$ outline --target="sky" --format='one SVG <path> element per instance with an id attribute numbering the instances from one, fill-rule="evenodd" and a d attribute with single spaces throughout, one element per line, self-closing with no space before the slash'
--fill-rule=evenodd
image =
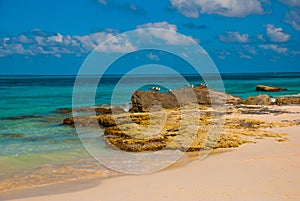
<path id="1" fill-rule="evenodd" d="M 0 0 L 0 75 L 76 75 L 85 59 L 93 49 L 103 42 L 119 34 L 142 27 L 155 28 L 162 28 L 177 32 L 191 38 L 204 48 L 215 64 L 219 72 L 224 73 L 267 72 L 300 72 L 300 0 L 150 0 L 79 0 L 75 1 L 67 0 L 62 1 L 54 0 L 50 1 L 30 0 Z M 130 49 L 131 41 L 117 45 L 119 49 Z M 165 38 L 169 43 L 173 42 Z"/>

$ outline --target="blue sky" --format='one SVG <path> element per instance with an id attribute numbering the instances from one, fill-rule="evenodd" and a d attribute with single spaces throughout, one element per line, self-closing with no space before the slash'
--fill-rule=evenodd
<path id="1" fill-rule="evenodd" d="M 28 0 L 0 0 L 0 74 L 55 74 L 59 75 L 76 74 L 87 55 L 99 44 L 114 35 L 141 27 L 150 27 L 165 28 L 189 36 L 198 42 L 210 55 L 220 72 L 300 72 L 300 0 L 155 0 L 151 1 L 131 0 L 82 0 L 74 1 L 66 0 L 62 1 L 54 0 L 50 1 Z"/>

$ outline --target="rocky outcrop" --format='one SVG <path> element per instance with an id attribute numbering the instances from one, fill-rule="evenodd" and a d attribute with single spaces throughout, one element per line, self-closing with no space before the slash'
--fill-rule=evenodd
<path id="1" fill-rule="evenodd" d="M 66 118 L 64 122 L 67 125 L 74 126 L 74 121 L 76 121 L 76 126 L 84 127 L 96 126 L 92 122 L 97 122 L 97 126 L 101 126 L 103 130 L 103 138 L 107 145 L 114 148 L 129 152 L 156 151 L 164 149 L 173 150 L 179 150 L 189 152 L 196 151 L 200 151 L 204 149 L 237 147 L 242 144 L 249 142 L 249 137 L 257 138 L 272 137 L 280 140 L 285 136 L 259 129 L 271 128 L 269 127 L 280 126 L 280 124 L 267 123 L 251 119 L 244 119 L 236 118 L 226 119 L 223 129 L 224 133 L 220 135 L 209 131 L 210 126 L 216 125 L 216 120 L 214 115 L 204 111 L 200 111 L 200 116 L 197 110 L 191 110 L 192 106 L 187 109 L 179 110 L 166 109 L 164 112 L 138 113 L 129 113 L 114 115 L 96 115 L 84 116 L 73 118 Z M 199 127 L 193 131 L 194 126 Z"/>
<path id="2" fill-rule="evenodd" d="M 280 88 L 268 86 L 262 85 L 257 85 L 256 88 L 257 91 L 272 92 L 276 92 L 288 90 L 285 88 Z"/>
<path id="3" fill-rule="evenodd" d="M 300 104 L 300 97 L 280 97 L 276 99 L 276 104 L 279 105 L 287 105 L 296 104 Z"/>
<path id="4" fill-rule="evenodd" d="M 185 88 L 173 91 L 172 93 L 163 93 L 151 91 L 145 92 L 147 91 L 135 91 L 132 96 L 131 100 L 132 106 L 131 112 L 146 112 L 155 110 L 161 108 L 169 109 L 173 108 L 177 108 L 184 105 L 191 104 L 210 105 L 237 104 L 242 102 L 241 98 L 217 91 L 199 87 L 197 88 Z"/>
<path id="5" fill-rule="evenodd" d="M 257 96 L 252 96 L 251 98 L 251 96 L 246 99 L 243 103 L 247 105 L 271 105 L 272 103 L 271 98 L 267 95 L 259 95 Z"/>

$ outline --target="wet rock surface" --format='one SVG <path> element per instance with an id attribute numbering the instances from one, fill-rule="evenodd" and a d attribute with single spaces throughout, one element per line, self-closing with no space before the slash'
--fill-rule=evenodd
<path id="1" fill-rule="evenodd" d="M 255 139 L 269 137 L 275 138 L 282 141 L 287 136 L 266 131 L 262 129 L 280 126 L 280 124 L 269 123 L 251 119 L 235 118 L 225 119 L 226 111 L 219 111 L 223 108 L 216 108 L 213 110 L 209 107 L 201 107 L 201 111 L 196 109 L 197 105 L 192 105 L 181 108 L 183 109 L 167 109 L 162 112 L 158 111 L 154 112 L 136 113 L 126 113 L 115 115 L 108 115 L 84 116 L 73 118 L 66 118 L 63 124 L 74 126 L 76 121 L 76 126 L 86 127 L 101 127 L 103 130 L 103 138 L 108 146 L 128 152 L 156 151 L 164 149 L 177 150 L 188 152 L 198 151 L 207 149 L 226 148 L 238 147 L 242 144 L 251 142 Z M 229 110 L 233 113 L 242 113 L 251 109 L 257 113 L 268 112 L 268 114 L 284 113 L 284 111 L 278 111 L 262 107 L 244 106 L 232 106 Z M 207 132 L 213 126 L 217 126 L 223 123 L 224 122 L 222 133 Z M 281 126 L 297 124 L 295 122 L 285 122 Z"/>
<path id="2" fill-rule="evenodd" d="M 269 86 L 261 85 L 257 85 L 256 88 L 257 91 L 273 92 L 276 92 L 288 90 L 285 88 L 281 88 Z"/>

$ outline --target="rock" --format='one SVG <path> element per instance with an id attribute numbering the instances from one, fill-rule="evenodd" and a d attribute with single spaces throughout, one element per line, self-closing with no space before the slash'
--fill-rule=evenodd
<path id="1" fill-rule="evenodd" d="M 132 138 L 128 139 L 111 137 L 106 137 L 105 140 L 105 142 L 109 145 L 119 149 L 123 151 L 132 152 L 152 151 L 156 151 L 161 150 L 166 146 L 166 143 L 164 138 L 160 138 L 142 139 L 136 139 Z"/>
<path id="2" fill-rule="evenodd" d="M 96 114 L 112 114 L 112 110 L 109 108 L 95 108 Z"/>
<path id="3" fill-rule="evenodd" d="M 102 127 L 107 127 L 116 126 L 116 123 L 113 116 L 111 115 L 101 115 L 97 117 L 99 125 L 104 126 Z"/>
<path id="4" fill-rule="evenodd" d="M 251 98 L 251 96 L 246 99 L 243 103 L 247 105 L 270 105 L 272 104 L 271 99 L 268 95 L 259 95 L 257 96 L 252 96 Z"/>
<path id="5" fill-rule="evenodd" d="M 149 91 L 148 92 L 144 91 L 135 91 L 133 94 L 131 99 L 132 105 L 130 112 L 146 112 L 156 110 L 161 107 L 167 109 L 178 108 L 184 105 L 191 104 L 210 105 L 237 104 L 242 102 L 242 99 L 228 94 L 205 88 L 201 88 L 185 88 L 173 91 L 173 93 L 164 93 Z"/>
<path id="6" fill-rule="evenodd" d="M 256 88 L 257 91 L 273 92 L 276 92 L 288 90 L 285 88 L 280 88 L 268 86 L 262 85 L 257 85 Z"/>
<path id="7" fill-rule="evenodd" d="M 70 108 L 59 108 L 57 109 L 53 112 L 60 114 L 68 114 L 72 113 L 72 109 Z"/>
<path id="8" fill-rule="evenodd" d="M 278 105 L 285 105 L 296 104 L 300 104 L 300 97 L 279 97 L 281 98 L 277 98 L 275 103 Z"/>
<path id="9" fill-rule="evenodd" d="M 124 108 L 117 106 L 115 106 L 111 108 L 111 113 L 114 114 L 121 114 L 126 112 L 124 109 Z"/>
<path id="10" fill-rule="evenodd" d="M 70 126 L 74 126 L 74 118 L 72 117 L 67 117 L 69 118 L 65 118 L 63 121 L 63 124 L 66 125 Z"/>

